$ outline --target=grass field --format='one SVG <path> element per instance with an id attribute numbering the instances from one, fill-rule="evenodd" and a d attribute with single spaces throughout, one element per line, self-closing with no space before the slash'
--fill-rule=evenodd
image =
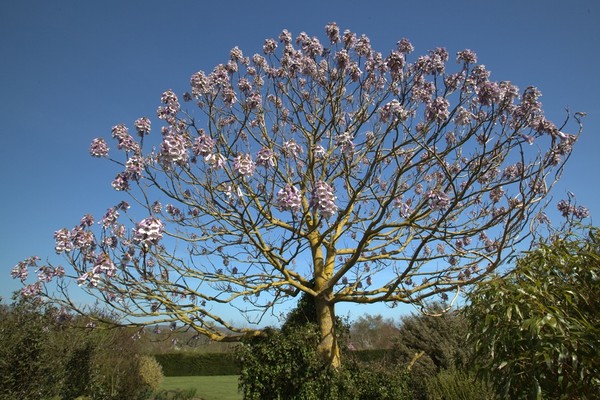
<path id="1" fill-rule="evenodd" d="M 238 391 L 238 376 L 232 375 L 227 376 L 194 376 L 172 377 L 165 377 L 161 386 L 161 390 L 190 389 L 196 389 L 196 397 L 206 400 L 241 400 L 242 396 Z"/>

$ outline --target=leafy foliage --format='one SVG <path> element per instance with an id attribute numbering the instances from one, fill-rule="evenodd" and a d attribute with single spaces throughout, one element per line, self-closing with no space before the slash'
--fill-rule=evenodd
<path id="1" fill-rule="evenodd" d="M 516 268 L 505 277 L 497 277 L 482 285 L 470 295 L 471 303 L 467 311 L 480 368 L 497 386 L 505 396 L 512 398 L 583 399 L 596 399 L 600 389 L 600 231 L 596 228 L 590 228 L 587 235 L 570 232 L 562 236 L 554 237 L 518 260 Z"/>
<path id="2" fill-rule="evenodd" d="M 46 315 L 39 313 L 33 305 L 26 303 L 21 303 L 13 308 L 4 306 L 0 309 L 0 362 L 0 399 L 10 400 L 16 398 L 27 400 L 39 399 L 43 394 L 48 396 L 59 395 L 64 377 L 60 367 L 50 360 L 61 360 L 60 355 L 61 349 L 52 341 L 48 341 L 48 336 L 45 331 L 52 320 Z"/>
<path id="3" fill-rule="evenodd" d="M 0 311 L 0 342 L 4 344 L 0 348 L 0 375 L 2 379 L 0 386 L 0 399 L 35 399 L 56 397 L 70 399 L 86 395 L 93 400 L 128 399 L 144 399 L 151 393 L 152 385 L 144 380 L 140 373 L 140 360 L 129 330 L 117 329 L 85 328 L 86 322 L 67 313 L 35 302 L 21 302 L 14 305 L 2 307 Z M 154 373 L 154 380 L 159 376 Z"/>
<path id="4" fill-rule="evenodd" d="M 437 315 L 414 314 L 403 318 L 398 330 L 397 338 L 393 348 L 392 353 L 397 362 L 406 365 L 418 356 L 410 369 L 411 385 L 416 398 L 426 398 L 426 385 L 428 380 L 443 370 L 453 367 L 460 369 L 469 369 L 468 361 L 469 349 L 466 345 L 468 332 L 468 327 L 464 318 L 456 312 L 443 312 L 445 305 L 436 303 L 429 307 L 430 312 Z"/>
<path id="5" fill-rule="evenodd" d="M 154 357 L 150 356 L 141 356 L 139 359 L 139 373 L 145 386 L 151 391 L 153 392 L 158 390 L 162 382 L 164 377 L 161 366 Z"/>
<path id="6" fill-rule="evenodd" d="M 335 369 L 325 364 L 317 351 L 317 346 L 320 340 L 318 328 L 315 323 L 314 302 L 309 296 L 302 296 L 297 307 L 289 315 L 281 330 L 269 329 L 265 336 L 254 338 L 245 342 L 240 348 L 238 355 L 241 365 L 240 387 L 246 400 L 295 399 L 333 400 L 338 399 L 377 400 L 410 398 L 405 371 L 376 363 L 362 363 L 347 353 L 348 361 L 343 368 Z M 344 322 L 338 319 L 337 332 L 347 332 Z M 342 337 L 341 342 L 345 343 L 346 339 Z"/>
<path id="7" fill-rule="evenodd" d="M 441 370 L 434 376 L 429 378 L 426 383 L 427 400 L 492 400 L 496 398 L 493 390 L 488 383 L 477 378 L 474 371 L 458 369 L 454 367 L 450 367 L 449 369 Z"/>

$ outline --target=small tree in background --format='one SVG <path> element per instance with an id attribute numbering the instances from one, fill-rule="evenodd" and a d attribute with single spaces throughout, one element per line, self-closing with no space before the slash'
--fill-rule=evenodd
<path id="1" fill-rule="evenodd" d="M 518 260 L 516 268 L 506 278 L 494 277 L 470 294 L 471 303 L 466 309 L 471 327 L 471 332 L 480 369 L 492 381 L 506 398 L 557 399 L 597 399 L 600 388 L 600 230 L 591 227 L 587 234 L 570 232 L 561 236 L 555 236 Z"/>
<path id="2" fill-rule="evenodd" d="M 29 268 L 38 271 L 39 280 L 24 287 L 23 294 L 44 296 L 74 306 L 67 285 L 72 282 L 131 319 L 165 323 L 178 321 L 219 342 L 262 334 L 258 328 L 234 326 L 224 317 L 223 304 L 255 322 L 282 302 L 303 292 L 314 300 L 319 332 L 318 350 L 324 363 L 338 368 L 341 364 L 335 309 L 339 303 L 419 303 L 458 294 L 461 287 L 478 281 L 501 265 L 527 237 L 527 223 L 544 209 L 544 200 L 561 171 L 580 130 L 568 135 L 544 116 L 536 87 L 520 90 L 508 81 L 496 82 L 471 50 L 458 51 L 453 68 L 448 51 L 442 47 L 412 58 L 413 45 L 404 38 L 386 54 L 374 50 L 367 36 L 340 30 L 334 22 L 326 26 L 326 42 L 301 32 L 295 39 L 285 29 L 277 40 L 267 38 L 260 53 L 247 58 L 239 48 L 232 48 L 229 60 L 210 71 L 192 74 L 190 92 L 178 97 L 171 89 L 163 93 L 158 113 L 160 135 L 150 136 L 151 122 L 146 116 L 135 121 L 133 136 L 123 123 L 111 130 L 118 151 L 110 153 L 105 139 L 93 139 L 90 155 L 109 159 L 120 169 L 111 186 L 129 195 L 128 200 L 110 208 L 97 224 L 88 214 L 74 228 L 55 231 L 56 252 L 65 255 L 69 269 L 30 258 L 14 267 L 13 275 L 25 282 Z M 58 294 L 46 283 L 56 277 Z M 188 110 L 182 109 L 180 99 L 189 103 Z"/>
<path id="3" fill-rule="evenodd" d="M 379 314 L 377 315 L 367 315 L 361 316 L 351 324 L 350 331 L 350 340 L 353 346 L 357 349 L 388 349 L 393 347 L 393 343 L 397 336 L 399 331 L 396 323 L 390 318 L 385 318 Z"/>

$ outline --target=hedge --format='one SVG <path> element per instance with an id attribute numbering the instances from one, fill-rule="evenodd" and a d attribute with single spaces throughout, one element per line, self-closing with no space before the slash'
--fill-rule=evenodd
<path id="1" fill-rule="evenodd" d="M 153 355 L 162 367 L 164 376 L 204 376 L 227 375 L 239 375 L 239 366 L 232 353 L 189 353 L 182 352 L 178 353 L 171 353 L 159 354 Z"/>
<path id="2" fill-rule="evenodd" d="M 174 353 L 155 354 L 154 357 L 162 367 L 164 376 L 205 376 L 228 375 L 239 375 L 240 371 L 240 366 L 236 359 L 234 353 L 204 353 L 178 352 Z M 389 350 L 379 350 L 367 350 L 351 351 L 350 356 L 361 362 L 382 362 L 389 361 Z"/>

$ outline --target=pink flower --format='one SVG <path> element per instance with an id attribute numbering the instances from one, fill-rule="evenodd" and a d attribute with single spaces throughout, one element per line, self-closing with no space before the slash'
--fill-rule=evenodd
<path id="1" fill-rule="evenodd" d="M 275 166 L 275 158 L 276 154 L 271 150 L 267 148 L 263 148 L 258 152 L 257 156 L 256 165 L 262 166 L 266 168 Z"/>
<path id="2" fill-rule="evenodd" d="M 112 207 L 107 210 L 107 211 L 99 223 L 99 224 L 103 225 L 104 228 L 107 228 L 116 226 L 117 220 L 119 217 L 119 213 L 117 208 L 116 207 Z"/>
<path id="3" fill-rule="evenodd" d="M 112 187 L 117 191 L 126 191 L 129 189 L 128 174 L 124 172 L 121 172 L 116 176 L 112 183 Z"/>
<path id="4" fill-rule="evenodd" d="M 127 160 L 126 165 L 126 174 L 128 179 L 138 180 L 142 176 L 142 172 L 144 167 L 144 158 L 137 156 L 132 156 Z"/>
<path id="5" fill-rule="evenodd" d="M 71 241 L 71 233 L 65 228 L 60 229 L 54 232 L 54 238 L 56 243 L 55 248 L 56 253 L 59 254 L 63 252 L 68 253 L 73 249 L 73 245 Z"/>
<path id="6" fill-rule="evenodd" d="M 163 235 L 164 224 L 158 219 L 154 217 L 149 217 L 139 222 L 133 232 L 133 238 L 134 242 L 140 244 L 144 247 L 148 247 L 153 244 L 156 245 L 162 237 Z"/>
<path id="7" fill-rule="evenodd" d="M 427 197 L 428 197 L 430 201 L 430 205 L 433 210 L 440 210 L 446 208 L 450 203 L 450 199 L 448 195 L 440 190 L 432 190 L 427 193 Z"/>
<path id="8" fill-rule="evenodd" d="M 461 61 L 465 63 L 473 64 L 477 62 L 477 58 L 476 53 L 469 49 L 464 50 L 457 53 L 457 62 Z"/>
<path id="9" fill-rule="evenodd" d="M 407 38 L 402 38 L 397 44 L 397 50 L 405 54 L 410 54 L 413 50 L 414 52 L 414 47 L 411 43 Z"/>
<path id="10" fill-rule="evenodd" d="M 243 176 L 250 176 L 254 174 L 255 169 L 256 165 L 249 154 L 242 154 L 235 157 L 234 162 L 234 170 L 238 173 Z"/>
<path id="11" fill-rule="evenodd" d="M 214 139 L 207 135 L 203 133 L 195 139 L 193 146 L 193 151 L 196 156 L 206 156 L 214 151 L 215 143 Z"/>
<path id="12" fill-rule="evenodd" d="M 447 119 L 449 115 L 449 111 L 448 109 L 450 104 L 446 98 L 439 97 L 428 103 L 425 109 L 426 118 L 429 121 L 441 123 Z"/>
<path id="13" fill-rule="evenodd" d="M 143 136 L 149 134 L 151 130 L 151 121 L 146 117 L 141 117 L 135 121 L 134 125 L 137 131 L 139 136 Z"/>
<path id="14" fill-rule="evenodd" d="M 340 37 L 339 32 L 340 34 L 339 28 L 335 22 L 330 22 L 332 23 L 327 24 L 325 28 L 326 33 L 331 43 L 334 44 L 339 43 L 340 39 Z"/>
<path id="15" fill-rule="evenodd" d="M 275 50 L 277 47 L 277 43 L 272 39 L 266 39 L 263 46 L 263 50 L 264 54 L 273 54 Z"/>
<path id="16" fill-rule="evenodd" d="M 327 183 L 322 181 L 318 181 L 315 185 L 312 194 L 311 205 L 314 210 L 320 212 L 323 217 L 328 219 L 336 213 L 338 209 L 337 205 L 335 203 L 336 197 L 333 192 L 333 189 Z"/>
<path id="17" fill-rule="evenodd" d="M 209 154 L 204 157 L 204 161 L 212 168 L 217 169 L 223 169 L 226 163 L 226 159 L 223 155 L 216 153 L 214 154 Z"/>
<path id="18" fill-rule="evenodd" d="M 195 96 L 205 95 L 212 92 L 212 85 L 209 79 L 202 70 L 194 74 L 193 74 L 190 80 L 190 84 L 192 88 L 192 94 Z"/>
<path id="19" fill-rule="evenodd" d="M 286 156 L 290 156 L 297 157 L 298 155 L 303 153 L 303 150 L 301 146 L 296 143 L 292 138 L 291 140 L 283 143 L 283 151 Z"/>
<path id="20" fill-rule="evenodd" d="M 106 143 L 104 139 L 100 138 L 97 138 L 92 141 L 90 148 L 90 154 L 94 157 L 106 157 L 108 156 L 109 148 Z"/>
<path id="21" fill-rule="evenodd" d="M 177 163 L 182 164 L 188 161 L 188 155 L 186 147 L 186 141 L 184 136 L 176 133 L 170 132 L 165 135 L 161 144 L 161 150 L 160 157 L 164 162 L 169 163 Z"/>
<path id="22" fill-rule="evenodd" d="M 295 187 L 289 184 L 287 184 L 284 188 L 279 190 L 277 194 L 277 202 L 278 208 L 282 211 L 289 211 L 296 212 L 301 211 L 302 207 L 301 200 L 301 192 Z"/>

